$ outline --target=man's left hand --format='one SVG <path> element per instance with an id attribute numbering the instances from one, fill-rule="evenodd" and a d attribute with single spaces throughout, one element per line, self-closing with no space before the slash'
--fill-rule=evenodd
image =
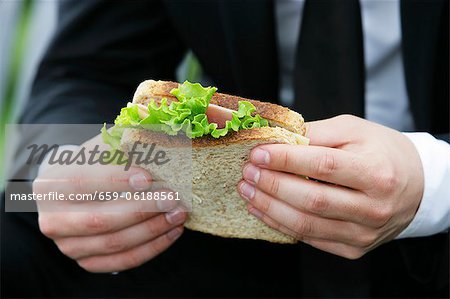
<path id="1" fill-rule="evenodd" d="M 244 166 L 243 179 L 238 186 L 238 191 L 248 202 L 248 211 L 270 226 L 299 240 L 317 248 L 350 259 L 356 259 L 383 243 L 393 239 L 406 228 L 413 218 L 418 208 L 423 194 L 424 184 L 423 170 L 419 155 L 410 140 L 399 132 L 353 116 L 343 115 L 334 118 L 308 123 L 307 128 L 310 146 L 278 144 L 262 145 L 252 149 L 249 163 Z"/>

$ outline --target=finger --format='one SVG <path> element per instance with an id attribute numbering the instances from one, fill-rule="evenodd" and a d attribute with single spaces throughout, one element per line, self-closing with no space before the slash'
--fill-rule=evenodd
<path id="1" fill-rule="evenodd" d="M 350 245 L 342 243 L 315 238 L 300 236 L 290 229 L 274 220 L 267 215 L 263 213 L 250 204 L 248 204 L 247 208 L 250 213 L 256 217 L 261 220 L 270 227 L 283 233 L 291 236 L 298 240 L 303 242 L 316 248 L 336 255 L 351 259 L 355 259 L 361 257 L 365 253 L 371 250 L 371 249 L 355 246 Z"/>
<path id="2" fill-rule="evenodd" d="M 151 177 L 149 173 L 143 169 L 138 167 L 132 167 L 126 171 L 123 166 L 113 165 L 69 165 L 65 167 L 51 167 L 37 178 L 33 183 L 33 192 L 43 194 L 51 192 L 55 192 L 63 194 L 67 197 L 71 194 L 88 194 L 106 191 L 114 192 L 129 191 L 142 191 L 151 187 Z"/>
<path id="3" fill-rule="evenodd" d="M 253 196 L 247 199 L 251 205 L 275 221 L 295 232 L 297 239 L 301 239 L 306 236 L 307 237 L 342 242 L 351 245 L 366 246 L 373 242 L 372 235 L 365 228 L 353 223 L 336 220 L 327 219 L 304 213 L 283 202 L 282 202 L 259 190 L 254 187 Z M 245 182 L 241 182 L 238 186 L 239 189 L 248 188 L 249 184 Z M 373 238 L 377 237 L 373 233 Z"/>
<path id="4" fill-rule="evenodd" d="M 84 258 L 77 261 L 81 267 L 90 272 L 98 272 L 96 273 L 121 271 L 138 267 L 139 266 L 150 260 L 164 251 L 179 238 L 183 231 L 183 226 L 178 226 L 167 233 L 158 237 L 151 241 L 139 246 L 126 251 L 105 256 L 103 255 Z"/>
<path id="5" fill-rule="evenodd" d="M 260 190 L 303 211 L 323 217 L 340 220 L 348 221 L 376 227 L 382 225 L 377 219 L 373 219 L 373 205 L 366 194 L 355 190 L 335 185 L 328 184 L 305 179 L 296 175 L 260 168 L 248 162 L 243 169 L 243 176 L 246 181 L 254 185 Z"/>
<path id="6" fill-rule="evenodd" d="M 305 146 L 281 144 L 268 144 L 256 147 L 251 151 L 250 158 L 250 162 L 255 165 L 260 167 L 306 176 L 320 180 L 360 190 L 370 188 L 372 181 L 367 174 L 369 165 L 363 162 L 356 154 L 337 149 L 318 146 Z"/>
<path id="7" fill-rule="evenodd" d="M 173 200 L 157 201 L 150 200 L 148 201 L 125 201 L 124 200 L 109 202 L 92 202 L 85 204 L 89 208 L 89 212 L 84 211 L 58 212 L 39 212 L 39 226 L 43 234 L 52 239 L 65 237 L 86 236 L 115 232 L 144 221 L 158 215 L 163 211 L 167 211 L 176 207 L 183 207 L 178 202 Z"/>
<path id="8" fill-rule="evenodd" d="M 310 145 L 314 145 L 330 147 L 341 147 L 351 142 L 355 131 L 360 133 L 362 129 L 370 125 L 369 121 L 350 115 L 340 115 L 332 118 L 305 123 L 306 129 L 306 135 L 310 140 Z"/>
<path id="9" fill-rule="evenodd" d="M 337 242 L 308 238 L 304 238 L 302 241 L 307 244 L 320 250 L 340 256 L 349 259 L 353 260 L 361 258 L 367 251 L 365 249 Z"/>
<path id="10" fill-rule="evenodd" d="M 270 227 L 294 238 L 298 240 L 301 240 L 301 236 L 300 236 L 296 233 L 290 229 L 269 217 L 269 216 L 263 213 L 249 203 L 247 206 L 247 209 L 249 212 L 251 214 L 262 221 Z"/>
<path id="11" fill-rule="evenodd" d="M 138 224 L 113 233 L 96 236 L 80 237 L 73 237 L 58 239 L 56 243 L 61 251 L 68 256 L 74 259 L 84 258 L 89 256 L 104 255 L 125 251 L 150 241 L 166 233 L 170 230 L 183 223 L 187 219 L 187 214 L 179 209 L 163 214 L 142 222 Z"/>

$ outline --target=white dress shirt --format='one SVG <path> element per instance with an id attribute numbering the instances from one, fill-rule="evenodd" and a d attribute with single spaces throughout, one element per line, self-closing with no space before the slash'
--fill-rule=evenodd
<path id="1" fill-rule="evenodd" d="M 365 115 L 367 119 L 403 132 L 414 130 L 414 125 L 405 84 L 401 46 L 400 0 L 361 0 L 361 10 L 364 46 L 364 56 L 366 76 L 365 89 Z M 415 145 L 421 159 L 424 171 L 424 192 L 420 207 L 411 223 L 397 238 L 425 236 L 434 234 L 447 230 L 450 226 L 450 145 L 436 139 L 428 133 L 404 133 Z M 286 106 L 292 106 L 294 102 L 294 72 L 296 45 L 299 37 L 304 0 L 277 0 L 275 8 L 277 29 L 280 76 L 280 102 Z"/>

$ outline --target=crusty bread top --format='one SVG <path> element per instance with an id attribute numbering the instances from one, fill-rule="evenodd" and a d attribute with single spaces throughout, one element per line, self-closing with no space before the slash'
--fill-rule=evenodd
<path id="1" fill-rule="evenodd" d="M 284 128 L 292 132 L 305 136 L 306 130 L 303 117 L 298 113 L 282 106 L 270 103 L 257 101 L 235 96 L 215 92 L 210 103 L 215 104 L 230 109 L 237 110 L 239 101 L 250 101 L 256 108 L 256 113 L 268 120 L 270 125 Z M 167 81 L 162 81 L 146 80 L 139 85 L 133 97 L 133 103 L 146 104 L 152 99 L 160 99 L 164 97 L 170 99 L 176 99 L 170 92 L 173 89 L 179 87 L 178 83 Z"/>

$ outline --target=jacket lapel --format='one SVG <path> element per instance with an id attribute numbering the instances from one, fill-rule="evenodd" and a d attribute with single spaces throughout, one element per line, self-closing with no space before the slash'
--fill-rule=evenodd
<path id="1" fill-rule="evenodd" d="M 437 48 L 439 36 L 439 29 L 443 20 L 442 13 L 445 11 L 444 6 L 445 1 L 421 1 L 401 0 L 402 46 L 406 85 L 410 101 L 411 108 L 415 121 L 417 130 L 432 130 L 433 107 L 437 107 L 431 102 L 433 99 L 433 92 L 435 81 L 436 66 L 445 61 L 438 61 Z M 448 50 L 446 54 L 448 66 Z M 447 35 L 447 44 L 448 42 L 448 33 Z M 443 100 L 448 101 L 448 98 Z"/>
<path id="2" fill-rule="evenodd" d="M 417 131 L 427 131 L 431 133 L 442 132 L 448 132 L 448 1 L 418 1 L 402 0 L 401 5 L 402 39 L 402 46 L 406 85 L 410 101 L 411 110 L 414 116 Z M 430 281 L 434 276 L 438 281 L 448 279 L 448 273 L 440 276 L 437 272 L 440 265 L 446 265 L 442 260 L 443 253 L 448 251 L 448 234 L 439 234 L 435 236 L 418 239 L 407 239 L 397 242 L 405 262 L 406 269 L 414 279 L 424 284 Z"/>

